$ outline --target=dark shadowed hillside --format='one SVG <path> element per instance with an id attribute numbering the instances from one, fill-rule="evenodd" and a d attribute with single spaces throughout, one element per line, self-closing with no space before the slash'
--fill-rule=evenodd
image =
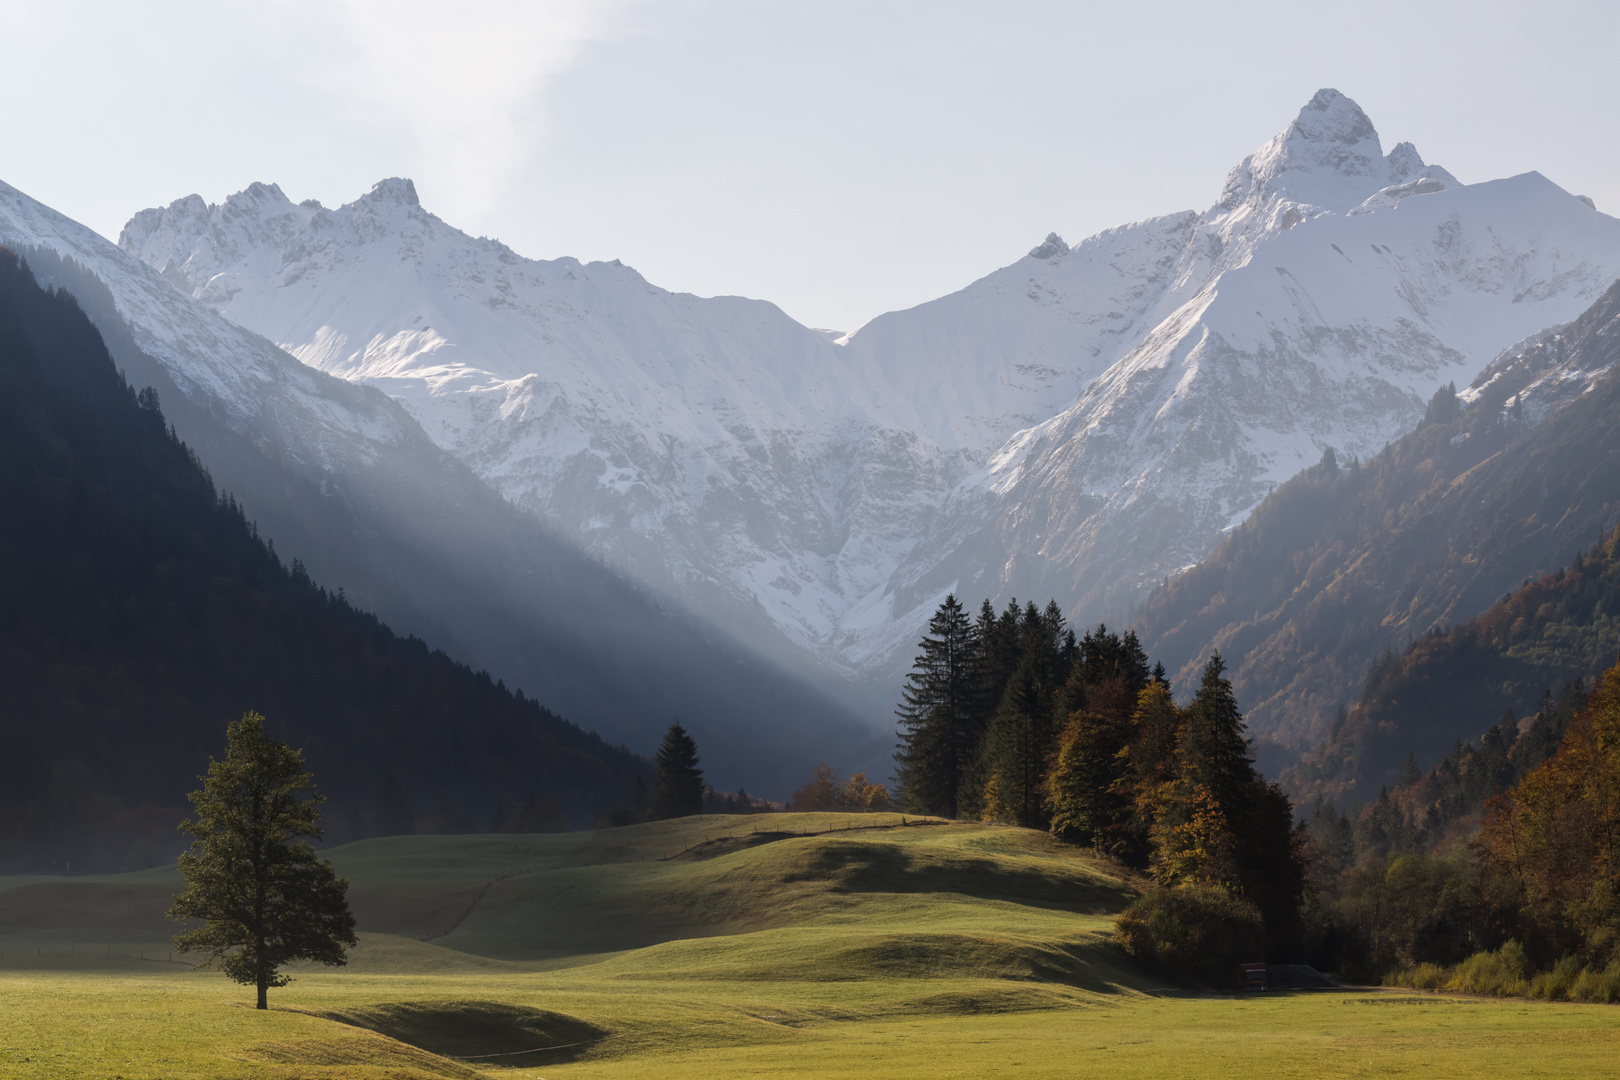
<path id="1" fill-rule="evenodd" d="M 382 392 L 316 372 L 279 353 L 274 357 L 335 402 L 353 401 L 399 423 L 407 437 L 370 461 L 340 454 L 313 465 L 283 443 L 290 421 L 265 416 L 238 423 L 206 386 L 177 387 L 164 366 L 141 350 L 104 284 L 85 267 L 46 248 L 20 251 L 43 283 L 67 287 L 102 334 L 108 349 L 133 386 L 156 387 L 168 421 L 208 467 L 220 489 L 232 492 L 285 560 L 302 559 L 313 577 L 403 633 L 416 634 L 460 661 L 490 671 L 571 719 L 647 754 L 676 717 L 699 739 L 707 776 L 718 784 L 784 797 L 817 760 L 856 763 L 887 758 L 888 743 L 817 687 L 736 644 L 736 636 L 702 621 L 606 568 L 502 498 L 437 446 Z"/>
<path id="2" fill-rule="evenodd" d="M 1441 626 L 1469 620 L 1525 581 L 1557 569 L 1602 537 L 1620 514 L 1620 378 L 1610 368 L 1620 356 L 1620 288 L 1618 284 L 1580 318 L 1523 352 L 1495 363 L 1463 398 L 1441 390 L 1420 427 L 1367 462 L 1338 462 L 1332 455 L 1279 488 L 1210 558 L 1154 593 L 1135 623 L 1145 648 L 1171 666 L 1181 686 L 1213 647 L 1234 660 L 1233 683 L 1256 731 L 1302 749 L 1326 736 L 1336 712 L 1357 700 L 1372 662 Z M 1456 734 L 1476 735 L 1482 722 L 1472 715 L 1461 730 L 1434 736 L 1443 750 Z M 1553 665 L 1557 671 L 1585 668 L 1583 658 Z M 1374 772 L 1392 763 L 1367 759 Z M 1558 391 L 1578 382 L 1583 393 Z M 1527 689 L 1533 700 L 1545 687 Z"/>
<path id="3" fill-rule="evenodd" d="M 0 250 L 0 547 L 0 860 L 11 869 L 146 865 L 172 854 L 181 804 L 210 755 L 222 752 L 224 724 L 252 708 L 266 714 L 275 735 L 306 750 L 308 761 L 340 815 L 385 801 L 399 828 L 438 813 L 441 827 L 489 825 L 495 803 L 547 802 L 555 828 L 559 807 L 579 821 L 628 800 L 647 763 L 413 639 L 404 637 L 314 582 L 296 559 L 289 567 L 257 533 L 234 498 L 218 493 L 206 469 L 166 423 L 159 394 L 130 387 L 116 369 L 98 333 L 67 292 L 46 293 L 11 253 Z"/>

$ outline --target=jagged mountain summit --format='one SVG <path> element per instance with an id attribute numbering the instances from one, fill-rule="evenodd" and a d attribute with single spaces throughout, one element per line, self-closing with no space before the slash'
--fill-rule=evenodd
<path id="1" fill-rule="evenodd" d="M 526 260 L 495 241 L 468 237 L 421 207 L 411 182 L 393 178 L 335 211 L 292 202 L 274 185 L 257 184 L 213 207 L 195 196 L 133 217 L 119 243 L 182 291 L 274 340 L 313 368 L 382 388 L 402 403 L 434 438 L 503 492 L 615 566 L 762 639 L 780 629 L 793 643 L 836 657 L 840 627 L 873 596 L 882 599 L 889 575 L 915 544 L 945 492 L 983 459 L 945 445 L 919 424 L 908 395 L 871 378 L 851 353 L 767 303 L 732 297 L 708 299 L 661 290 L 621 264 Z"/>
<path id="2" fill-rule="evenodd" d="M 430 438 L 402 404 L 377 389 L 315 371 L 269 341 L 172 288 L 157 273 L 84 226 L 0 182 L 0 243 L 21 251 L 42 281 L 73 293 L 134 385 L 156 387 L 167 418 L 201 458 L 221 490 L 232 492 L 286 560 L 298 556 L 317 580 L 345 591 L 349 601 L 512 684 L 575 722 L 640 749 L 649 749 L 677 715 L 705 740 L 705 761 L 716 783 L 784 793 L 799 781 L 806 762 L 854 755 L 856 768 L 888 754 L 843 703 L 731 642 L 722 631 L 604 566 L 518 509 Z"/>
<path id="3" fill-rule="evenodd" d="M 1344 458 L 1366 457 L 1413 426 L 1433 389 L 1451 380 L 1466 384 L 1501 349 L 1543 326 L 1572 318 L 1620 274 L 1620 223 L 1536 174 L 1465 186 L 1403 143 L 1384 156 L 1369 120 L 1348 97 L 1324 89 L 1283 132 L 1234 168 L 1218 202 L 1203 214 L 1177 215 L 1098 235 L 1066 252 L 1053 245 L 935 305 L 880 318 L 886 351 L 926 347 L 932 329 L 988 302 L 1050 325 L 1067 320 L 1066 345 L 1104 369 L 1064 409 L 1010 437 L 981 472 L 954 491 L 933 536 L 908 567 L 918 583 L 974 582 L 969 594 L 1053 595 L 1093 615 L 1127 610 L 1156 582 L 1200 559 L 1275 486 L 1335 447 Z M 1113 279 L 1106 307 L 1086 284 L 1100 277 Z M 982 346 L 959 339 L 964 355 Z"/>
<path id="4" fill-rule="evenodd" d="M 943 299 L 879 318 L 842 339 L 801 326 L 765 302 L 667 293 L 618 263 L 538 262 L 459 232 L 421 208 L 409 181 L 386 180 L 358 201 L 330 211 L 258 184 L 212 207 L 196 196 L 134 216 L 119 244 L 183 291 L 325 371 L 381 387 L 405 405 L 432 438 L 511 498 L 614 565 L 763 640 L 775 632 L 847 675 L 891 675 L 943 593 L 1055 598 L 1084 619 L 1119 613 L 1150 584 L 1199 558 L 1275 484 L 1320 458 L 1325 445 L 1364 457 L 1412 426 L 1436 385 L 1467 382 L 1505 346 L 1579 313 L 1620 273 L 1620 224 L 1536 174 L 1466 186 L 1403 142 L 1385 155 L 1370 119 L 1344 94 L 1321 90 L 1280 134 L 1236 166 L 1214 206 L 1111 229 L 1070 247 L 1054 234 L 1020 260 Z"/>

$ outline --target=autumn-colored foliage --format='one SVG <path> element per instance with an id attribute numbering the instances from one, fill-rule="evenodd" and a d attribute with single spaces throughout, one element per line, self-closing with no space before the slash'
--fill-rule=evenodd
<path id="1" fill-rule="evenodd" d="M 799 811 L 882 812 L 893 809 L 893 805 L 886 786 L 868 781 L 865 771 L 852 774 L 847 781 L 839 782 L 831 765 L 820 763 L 813 767 L 811 780 L 793 794 L 789 809 Z"/>
<path id="2" fill-rule="evenodd" d="M 1173 889 L 1154 889 L 1139 899 L 1117 920 L 1114 938 L 1130 955 L 1176 973 L 1185 973 L 1213 982 L 1227 982 L 1236 964 L 1262 960 L 1265 935 L 1259 911 L 1251 904 L 1219 886 L 1197 885 Z"/>
<path id="3" fill-rule="evenodd" d="M 1620 668 L 1619 664 L 1603 675 L 1584 709 L 1574 719 L 1557 752 L 1506 793 L 1490 801 L 1479 847 L 1487 871 L 1511 879 L 1520 889 L 1520 917 L 1528 934 L 1546 951 L 1580 950 L 1595 961 L 1611 958 L 1620 939 L 1620 793 Z"/>

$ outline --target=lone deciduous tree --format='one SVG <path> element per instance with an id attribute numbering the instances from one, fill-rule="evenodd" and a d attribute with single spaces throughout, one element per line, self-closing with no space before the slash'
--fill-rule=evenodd
<path id="1" fill-rule="evenodd" d="M 189 850 L 178 858 L 186 883 L 167 914 L 177 920 L 204 919 L 204 925 L 177 935 L 173 942 L 179 951 L 205 953 L 204 968 L 219 961 L 223 972 L 238 983 L 257 985 L 257 1009 L 267 1009 L 267 988 L 286 985 L 291 979 L 278 970 L 290 962 L 310 960 L 337 967 L 346 963 L 346 946 L 355 946 L 354 919 L 346 903 L 347 881 L 336 876 L 330 863 L 318 858 L 306 839 L 320 839 L 321 802 L 299 751 L 289 749 L 266 734 L 263 716 L 250 712 L 228 726 L 226 760 L 210 760 L 202 789 L 189 794 L 197 815 L 179 826 L 195 838 Z"/>

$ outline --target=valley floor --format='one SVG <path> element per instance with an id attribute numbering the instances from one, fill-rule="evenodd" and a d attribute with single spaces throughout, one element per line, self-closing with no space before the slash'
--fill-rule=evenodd
<path id="1" fill-rule="evenodd" d="M 168 870 L 101 878 L 0 880 L 0 1076 L 145 1080 L 232 1077 L 292 1078 L 857 1076 L 868 1077 L 1117 1077 L 1602 1075 L 1620 1051 L 1620 1011 L 1606 1007 L 1354 990 L 1241 997 L 1190 994 L 1139 971 L 1107 940 L 1113 918 L 1137 886 L 1117 869 L 1031 831 L 847 815 L 780 815 L 750 818 L 703 818 L 566 836 L 395 837 L 332 849 L 366 933 L 348 968 L 300 970 L 265 1014 L 250 1008 L 251 991 L 171 959 L 160 913 L 178 879 Z"/>

